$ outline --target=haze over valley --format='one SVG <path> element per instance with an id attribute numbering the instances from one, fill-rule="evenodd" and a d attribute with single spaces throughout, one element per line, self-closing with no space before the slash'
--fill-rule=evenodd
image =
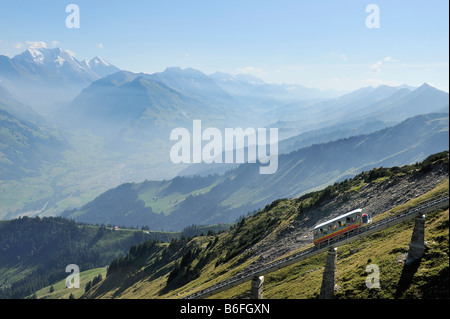
<path id="1" fill-rule="evenodd" d="M 209 75 L 191 68 L 168 67 L 165 71 L 151 74 L 131 72 L 119 69 L 100 57 L 79 62 L 68 50 L 33 47 L 12 58 L 1 56 L 0 95 L 2 117 L 1 180 L 1 217 L 64 215 L 88 222 L 148 226 L 158 229 L 181 229 L 191 223 L 203 224 L 233 221 L 241 215 L 262 207 L 277 198 L 295 196 L 379 165 L 389 166 L 410 164 L 422 160 L 432 153 L 448 148 L 448 94 L 425 83 L 419 87 L 382 85 L 375 87 L 365 87 L 352 92 L 324 91 L 299 85 L 285 85 L 271 84 L 250 75 L 215 73 Z M 272 176 L 251 175 L 256 166 L 251 164 L 173 164 L 168 156 L 174 143 L 168 138 L 173 128 L 182 127 L 192 131 L 192 122 L 197 119 L 202 120 L 202 128 L 279 128 L 280 169 Z M 138 194 L 134 199 L 139 207 L 136 219 L 129 216 L 129 207 L 119 212 L 95 205 L 106 193 L 90 204 L 97 196 L 124 183 L 143 183 L 132 187 Z M 192 178 L 195 183 L 187 190 L 180 190 L 178 174 Z M 139 191 L 157 182 L 163 183 L 142 195 Z M 192 217 L 193 207 L 204 215 Z M 342 156 L 343 162 L 337 166 L 336 155 Z M 245 176 L 245 187 L 238 176 Z M 201 202 L 211 208 L 201 209 Z M 107 213 L 107 218 L 95 217 Z"/>

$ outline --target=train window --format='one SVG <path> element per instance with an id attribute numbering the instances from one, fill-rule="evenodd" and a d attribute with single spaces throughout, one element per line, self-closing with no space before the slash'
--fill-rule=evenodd
<path id="1" fill-rule="evenodd" d="M 336 224 L 332 224 L 331 228 L 332 226 L 332 230 L 336 230 L 337 227 Z"/>

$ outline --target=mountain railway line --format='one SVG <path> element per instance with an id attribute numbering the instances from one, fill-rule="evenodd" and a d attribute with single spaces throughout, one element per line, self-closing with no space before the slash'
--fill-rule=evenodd
<path id="1" fill-rule="evenodd" d="M 256 268 L 249 268 L 229 279 L 223 281 L 208 288 L 184 297 L 184 299 L 200 299 L 209 297 L 218 293 L 249 281 L 256 277 L 264 276 L 270 273 L 312 257 L 336 247 L 341 246 L 383 230 L 412 219 L 420 215 L 424 215 L 438 209 L 448 207 L 449 203 L 449 196 L 443 196 L 445 197 L 433 198 L 422 203 L 418 206 L 407 210 L 403 212 L 366 225 L 366 226 L 354 229 L 348 232 L 319 243 L 315 246 L 304 250 L 298 253 Z"/>

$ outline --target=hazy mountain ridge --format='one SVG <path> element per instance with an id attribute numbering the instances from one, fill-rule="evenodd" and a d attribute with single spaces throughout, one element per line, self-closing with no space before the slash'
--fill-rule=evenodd
<path id="1" fill-rule="evenodd" d="M 219 127 L 230 127 L 244 125 L 243 113 L 247 115 L 247 111 L 238 112 L 239 102 L 230 96 L 205 75 L 199 71 L 190 69 L 169 68 L 162 73 L 148 74 L 121 71 L 103 78 L 94 82 L 80 93 L 71 103 L 58 112 L 57 119 L 75 129 L 86 129 L 98 135 L 107 137 L 111 143 L 120 144 L 126 143 L 140 145 L 157 140 L 168 141 L 171 130 L 177 127 L 184 127 L 191 128 L 193 119 L 202 119 L 205 125 Z"/>
<path id="2" fill-rule="evenodd" d="M 179 229 L 191 224 L 211 224 L 219 222 L 231 222 L 240 216 L 265 205 L 278 198 L 293 197 L 340 180 L 351 177 L 362 171 L 381 166 L 388 167 L 408 164 L 423 160 L 426 156 L 448 148 L 448 114 L 428 114 L 411 118 L 395 126 L 369 134 L 356 136 L 322 144 L 318 144 L 284 155 L 280 155 L 278 171 L 272 175 L 260 175 L 256 165 L 244 164 L 222 175 L 203 177 L 186 177 L 186 181 L 199 186 L 181 194 L 176 184 L 184 180 L 181 178 L 157 183 L 127 184 L 110 191 L 78 210 L 66 212 L 63 216 L 72 217 L 79 221 L 94 223 L 114 222 L 113 217 L 117 218 L 116 222 L 133 224 L 145 222 L 152 229 Z M 128 196 L 122 202 L 128 202 L 131 210 L 121 210 L 119 205 L 110 204 L 120 200 L 123 195 L 120 188 L 126 188 Z M 170 186 L 174 188 L 171 193 L 165 189 Z M 153 209 L 162 205 L 162 211 Z M 209 178 L 209 183 L 199 183 Z M 132 222 L 132 216 L 136 216 L 136 220 Z"/>
<path id="3" fill-rule="evenodd" d="M 313 88 L 308 88 L 302 85 L 290 84 L 275 84 L 267 83 L 257 77 L 247 74 L 229 74 L 221 72 L 216 72 L 208 76 L 212 79 L 224 90 L 237 97 L 250 100 L 251 99 L 259 101 L 260 103 L 271 99 L 279 99 L 284 101 L 297 100 L 307 100 L 321 98 L 335 98 L 345 93 L 334 90 L 321 90 Z"/>
<path id="4" fill-rule="evenodd" d="M 288 117 L 276 116 L 280 119 L 276 121 L 270 126 L 279 128 L 281 132 L 281 138 L 288 138 L 312 130 L 316 130 L 331 126 L 338 125 L 351 121 L 365 121 L 369 118 L 379 121 L 386 122 L 397 123 L 413 116 L 434 112 L 442 112 L 448 104 L 448 93 L 436 89 L 425 83 L 417 89 L 398 87 L 379 86 L 375 88 L 371 87 L 363 88 L 340 97 L 336 99 L 310 104 L 298 103 L 281 107 L 280 110 L 285 110 Z M 298 112 L 293 112 L 294 106 L 298 106 Z"/>
<path id="5" fill-rule="evenodd" d="M 42 116 L 37 113 L 34 109 L 29 106 L 19 102 L 11 94 L 8 90 L 4 88 L 0 85 L 0 109 L 11 114 L 12 115 L 34 123 L 38 123 L 42 124 L 46 122 Z"/>
<path id="6" fill-rule="evenodd" d="M 63 137 L 56 135 L 58 133 L 51 128 L 47 122 L 31 108 L 15 100 L 9 92 L 0 86 L 0 179 L 5 180 L 17 179 L 27 176 L 34 176 L 38 175 L 40 166 L 45 162 L 50 162 L 58 160 L 62 157 L 61 151 L 68 146 L 67 142 Z"/>

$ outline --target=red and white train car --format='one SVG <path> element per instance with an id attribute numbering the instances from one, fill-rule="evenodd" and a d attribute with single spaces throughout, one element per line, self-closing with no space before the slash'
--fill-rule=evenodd
<path id="1" fill-rule="evenodd" d="M 317 244 L 352 230 L 359 227 L 364 223 L 369 223 L 370 219 L 368 214 L 363 214 L 361 209 L 357 209 L 320 224 L 314 227 L 314 244 Z"/>

